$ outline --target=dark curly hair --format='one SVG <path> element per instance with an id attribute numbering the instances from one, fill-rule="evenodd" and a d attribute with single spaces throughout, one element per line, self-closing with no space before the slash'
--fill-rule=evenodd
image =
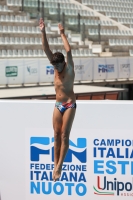
<path id="1" fill-rule="evenodd" d="M 52 59 L 51 60 L 51 64 L 54 65 L 58 64 L 59 63 L 63 63 L 61 62 L 65 61 L 64 55 L 60 52 L 56 52 L 55 54 L 54 52 Z"/>

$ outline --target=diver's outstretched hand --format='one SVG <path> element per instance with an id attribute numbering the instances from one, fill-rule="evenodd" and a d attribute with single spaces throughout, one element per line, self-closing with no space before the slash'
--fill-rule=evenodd
<path id="1" fill-rule="evenodd" d="M 64 34 L 64 29 L 63 25 L 59 23 L 58 25 L 60 32 L 60 34 Z"/>
<path id="2" fill-rule="evenodd" d="M 39 26 L 42 33 L 43 32 L 45 31 L 45 26 L 44 22 L 42 18 L 40 18 L 39 22 Z"/>

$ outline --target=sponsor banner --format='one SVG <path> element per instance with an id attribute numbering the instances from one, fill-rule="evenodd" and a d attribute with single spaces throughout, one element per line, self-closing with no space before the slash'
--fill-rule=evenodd
<path id="1" fill-rule="evenodd" d="M 133 160 L 132 162 L 133 156 L 133 139 L 128 137 L 127 136 L 123 130 L 118 130 L 113 132 L 110 130 L 108 130 L 108 136 L 106 135 L 106 131 L 104 130 L 99 132 L 99 134 L 98 135 L 97 131 L 92 131 L 95 136 L 92 141 L 91 145 L 93 150 L 93 169 L 94 173 L 93 184 L 93 189 L 94 199 L 99 197 L 104 198 L 111 197 L 114 199 L 119 199 L 124 198 L 129 199 L 133 198 Z M 128 134 L 132 133 L 128 130 Z M 122 137 L 120 137 L 119 138 L 120 132 Z"/>
<path id="2" fill-rule="evenodd" d="M 34 59 L 2 59 L 0 60 L 1 64 L 0 73 L 0 83 L 1 85 L 8 84 L 17 84 L 30 83 L 34 83 L 53 82 L 54 80 L 54 68 L 50 63 L 48 59 L 38 59 L 32 58 Z M 133 69 L 132 58 L 124 57 L 126 58 L 86 58 L 80 59 L 76 58 L 74 59 L 75 77 L 75 81 L 91 81 L 100 80 L 104 81 L 105 80 L 113 80 L 119 78 L 132 78 L 133 76 Z"/>
<path id="3" fill-rule="evenodd" d="M 86 68 L 85 71 L 86 76 L 83 77 L 86 77 L 82 80 L 86 80 L 91 81 L 93 80 L 93 59 L 85 59 L 83 60 L 85 63 Z M 86 74 L 87 71 L 89 73 Z"/>
<path id="4" fill-rule="evenodd" d="M 94 80 L 107 80 L 116 79 L 117 77 L 117 59 L 115 58 L 98 58 L 94 59 Z"/>
<path id="5" fill-rule="evenodd" d="M 129 58 L 130 68 L 130 78 L 133 78 L 133 58 L 131 57 Z"/>
<path id="6" fill-rule="evenodd" d="M 94 63 L 93 67 L 94 69 L 93 73 L 94 79 L 95 80 L 105 80 L 106 78 L 106 73 L 107 69 L 105 59 L 103 58 L 95 58 L 93 61 Z"/>
<path id="7" fill-rule="evenodd" d="M 74 65 L 75 75 L 75 79 L 76 81 L 80 81 L 82 76 L 82 73 L 84 73 L 84 66 L 85 65 L 81 64 L 81 59 L 77 59 L 79 58 L 76 59 L 76 57 L 73 61 L 74 61 Z"/>
<path id="8" fill-rule="evenodd" d="M 50 64 L 49 60 L 43 59 L 39 59 L 40 73 L 40 77 L 39 82 L 43 82 L 41 83 L 46 82 L 53 82 L 54 80 L 54 67 Z"/>
<path id="9" fill-rule="evenodd" d="M 0 158 L 1 162 L 0 171 L 0 190 L 1 200 L 7 200 L 11 199 L 18 200 L 44 200 L 53 199 L 57 200 L 66 199 L 78 199 L 88 200 L 88 198 L 95 200 L 105 200 L 109 198 L 113 200 L 125 200 L 133 198 L 133 141 L 132 134 L 133 130 L 132 125 L 132 117 L 133 103 L 122 103 L 118 101 L 98 102 L 91 102 L 87 103 L 78 101 L 76 114 L 70 136 L 69 145 L 69 149 L 64 161 L 61 176 L 57 182 L 53 182 L 52 178 L 52 174 L 54 167 L 54 150 L 53 146 L 54 142 L 52 120 L 54 105 L 53 101 L 47 101 L 43 102 L 37 101 L 32 102 L 26 101 L 1 101 L 0 104 L 1 115 L 0 138 Z M 97 116 L 97 110 L 101 114 Z M 120 111 L 125 115 L 120 115 Z"/>
<path id="10" fill-rule="evenodd" d="M 22 60 L 20 59 L 11 59 L 9 60 L 8 61 L 8 65 L 5 66 L 5 76 L 6 76 L 8 80 L 8 84 L 22 84 L 23 82 L 24 75 L 23 72 L 24 68 L 23 70 L 24 66 L 23 68 L 24 64 L 23 66 L 23 58 Z"/>
<path id="11" fill-rule="evenodd" d="M 118 74 L 117 76 L 118 73 L 117 68 L 117 58 L 107 58 L 105 59 L 106 61 L 106 65 L 105 65 L 107 70 L 106 71 L 106 80 L 117 79 Z"/>
<path id="12" fill-rule="evenodd" d="M 93 59 L 88 59 L 88 58 L 86 59 L 74 59 L 74 64 L 75 76 L 75 80 L 82 81 L 91 81 L 92 79 L 92 63 Z"/>
<path id="13" fill-rule="evenodd" d="M 17 77 L 18 75 L 18 66 L 6 66 L 5 73 L 6 77 Z"/>
<path id="14" fill-rule="evenodd" d="M 0 60 L 0 85 L 4 85 L 7 84 L 7 77 L 5 75 L 5 66 L 7 66 L 8 62 L 9 61 L 5 59 L 1 59 L 3 60 Z"/>
<path id="15" fill-rule="evenodd" d="M 25 84 L 30 83 L 38 83 L 39 81 L 39 68 L 38 59 L 25 59 L 24 62 L 24 82 Z"/>
<path id="16" fill-rule="evenodd" d="M 27 129 L 25 133 L 26 145 L 26 150 L 27 154 L 25 166 L 26 168 L 26 175 L 25 179 L 26 189 L 26 200 L 32 199 L 37 200 L 38 198 L 42 199 L 50 197 L 50 198 L 61 199 L 61 197 L 65 198 L 68 196 L 70 200 L 74 198 L 78 199 L 82 197 L 84 200 L 87 194 L 88 186 L 88 176 L 87 155 L 87 139 L 84 132 L 83 136 L 81 137 L 79 131 L 74 129 L 72 132 L 72 136 L 69 142 L 69 149 L 63 164 L 62 173 L 60 178 L 58 182 L 53 182 L 52 176 L 54 167 L 54 143 L 53 132 L 52 128 L 50 129 Z M 76 139 L 74 136 L 76 133 Z"/>
<path id="17" fill-rule="evenodd" d="M 129 78 L 130 76 L 130 70 L 131 66 L 130 65 L 129 58 L 128 58 L 124 57 L 126 58 L 118 58 L 118 78 Z"/>

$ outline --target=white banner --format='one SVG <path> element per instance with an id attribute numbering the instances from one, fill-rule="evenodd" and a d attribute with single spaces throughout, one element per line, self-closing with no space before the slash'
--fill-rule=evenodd
<path id="1" fill-rule="evenodd" d="M 93 68 L 93 75 L 94 79 L 93 77 L 94 82 L 96 80 L 105 80 L 106 78 L 106 65 L 105 58 L 96 58 L 94 59 L 93 60 L 94 63 Z"/>
<path id="2" fill-rule="evenodd" d="M 48 59 L 47 60 L 45 59 L 39 59 L 40 73 L 40 77 L 39 82 L 43 82 L 41 83 L 46 82 L 53 82 L 54 80 L 54 68 L 50 63 Z"/>
<path id="3" fill-rule="evenodd" d="M 7 84 L 7 78 L 5 68 L 5 66 L 9 65 L 8 64 L 8 60 L 4 59 L 3 58 L 0 62 L 0 85 L 4 85 Z"/>
<path id="4" fill-rule="evenodd" d="M 83 79 L 85 82 L 85 80 L 88 81 L 92 81 L 93 79 L 93 59 L 89 58 L 91 59 L 85 58 L 87 59 L 83 59 L 83 61 L 85 64 L 85 75 Z"/>
<path id="5" fill-rule="evenodd" d="M 1 123 L 0 130 L 0 159 L 1 163 L 0 168 L 0 188 L 1 200 L 7 200 L 11 199 L 16 200 L 47 200 L 52 199 L 56 200 L 67 199 L 71 200 L 75 199 L 80 200 L 81 198 L 84 200 L 107 200 L 107 198 L 118 200 L 133 199 L 133 143 L 132 132 L 133 134 L 132 117 L 133 103 L 114 101 L 101 101 L 93 102 L 77 101 L 77 110 L 70 136 L 69 149 L 64 161 L 61 176 L 58 182 L 53 182 L 52 175 L 54 166 L 53 157 L 54 153 L 53 142 L 53 131 L 52 118 L 55 101 L 18 101 L 0 101 L 0 107 L 1 115 L 0 119 Z M 122 116 L 119 112 L 124 113 Z"/>
<path id="6" fill-rule="evenodd" d="M 23 61 L 25 60 L 18 59 L 14 60 L 16 59 L 10 59 L 9 61 L 8 59 L 8 64 L 9 65 L 5 66 L 5 72 L 6 76 L 8 79 L 8 84 L 21 84 L 23 83 L 24 75 L 23 70 L 24 72 L 24 65 Z"/>
<path id="7" fill-rule="evenodd" d="M 77 58 L 72 61 L 74 61 L 74 65 L 75 77 L 75 81 L 80 81 L 82 76 L 82 73 L 84 73 L 84 65 L 81 64 L 81 59 Z"/>
<path id="8" fill-rule="evenodd" d="M 24 62 L 24 83 L 38 83 L 39 81 L 39 73 L 40 75 L 39 68 L 38 59 L 25 59 Z"/>
<path id="9" fill-rule="evenodd" d="M 87 81 L 104 80 L 102 81 L 109 80 L 132 78 L 133 76 L 133 63 L 132 58 L 126 57 L 122 58 L 81 58 L 74 58 L 75 77 L 75 81 Z M 0 61 L 1 65 L 0 72 L 0 83 L 1 85 L 10 84 L 14 84 L 33 83 L 53 82 L 54 80 L 54 68 L 50 63 L 48 59 L 38 59 L 32 58 L 34 59 L 1 59 Z"/>
<path id="10" fill-rule="evenodd" d="M 130 65 L 129 58 L 127 57 L 123 58 L 118 58 L 118 78 L 129 78 L 130 76 L 130 70 L 131 66 Z"/>
<path id="11" fill-rule="evenodd" d="M 130 68 L 130 78 L 133 78 L 133 58 L 131 58 L 133 57 L 129 58 Z"/>
<path id="12" fill-rule="evenodd" d="M 82 81 L 91 81 L 92 79 L 92 63 L 93 59 L 89 59 L 87 58 L 85 59 L 74 59 L 74 64 L 75 76 L 75 80 Z"/>
<path id="13" fill-rule="evenodd" d="M 106 80 L 113 80 L 117 79 L 118 75 L 117 60 L 117 58 L 105 58 L 106 62 L 105 60 L 106 64 Z"/>

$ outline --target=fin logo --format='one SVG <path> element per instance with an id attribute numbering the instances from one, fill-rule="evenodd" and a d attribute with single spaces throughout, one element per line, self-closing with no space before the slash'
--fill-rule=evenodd
<path id="1" fill-rule="evenodd" d="M 49 156 L 51 156 L 51 161 L 54 162 L 54 138 L 44 137 L 31 137 L 30 140 L 30 160 L 34 162 L 39 162 L 40 158 L 40 155 Z M 72 163 L 72 157 L 75 156 L 81 163 L 85 163 L 87 162 L 87 158 L 86 154 L 87 150 L 87 144 L 86 138 L 77 138 L 77 144 L 73 143 L 70 139 L 69 142 L 69 149 L 65 158 L 64 162 Z"/>
<path id="2" fill-rule="evenodd" d="M 114 69 L 114 65 L 112 64 L 108 65 L 99 65 L 98 68 L 98 73 L 102 72 L 100 73 L 107 73 L 105 72 L 110 73 L 111 73 L 115 71 Z"/>
<path id="3" fill-rule="evenodd" d="M 54 75 L 54 67 L 52 66 L 46 66 L 46 75 Z"/>

